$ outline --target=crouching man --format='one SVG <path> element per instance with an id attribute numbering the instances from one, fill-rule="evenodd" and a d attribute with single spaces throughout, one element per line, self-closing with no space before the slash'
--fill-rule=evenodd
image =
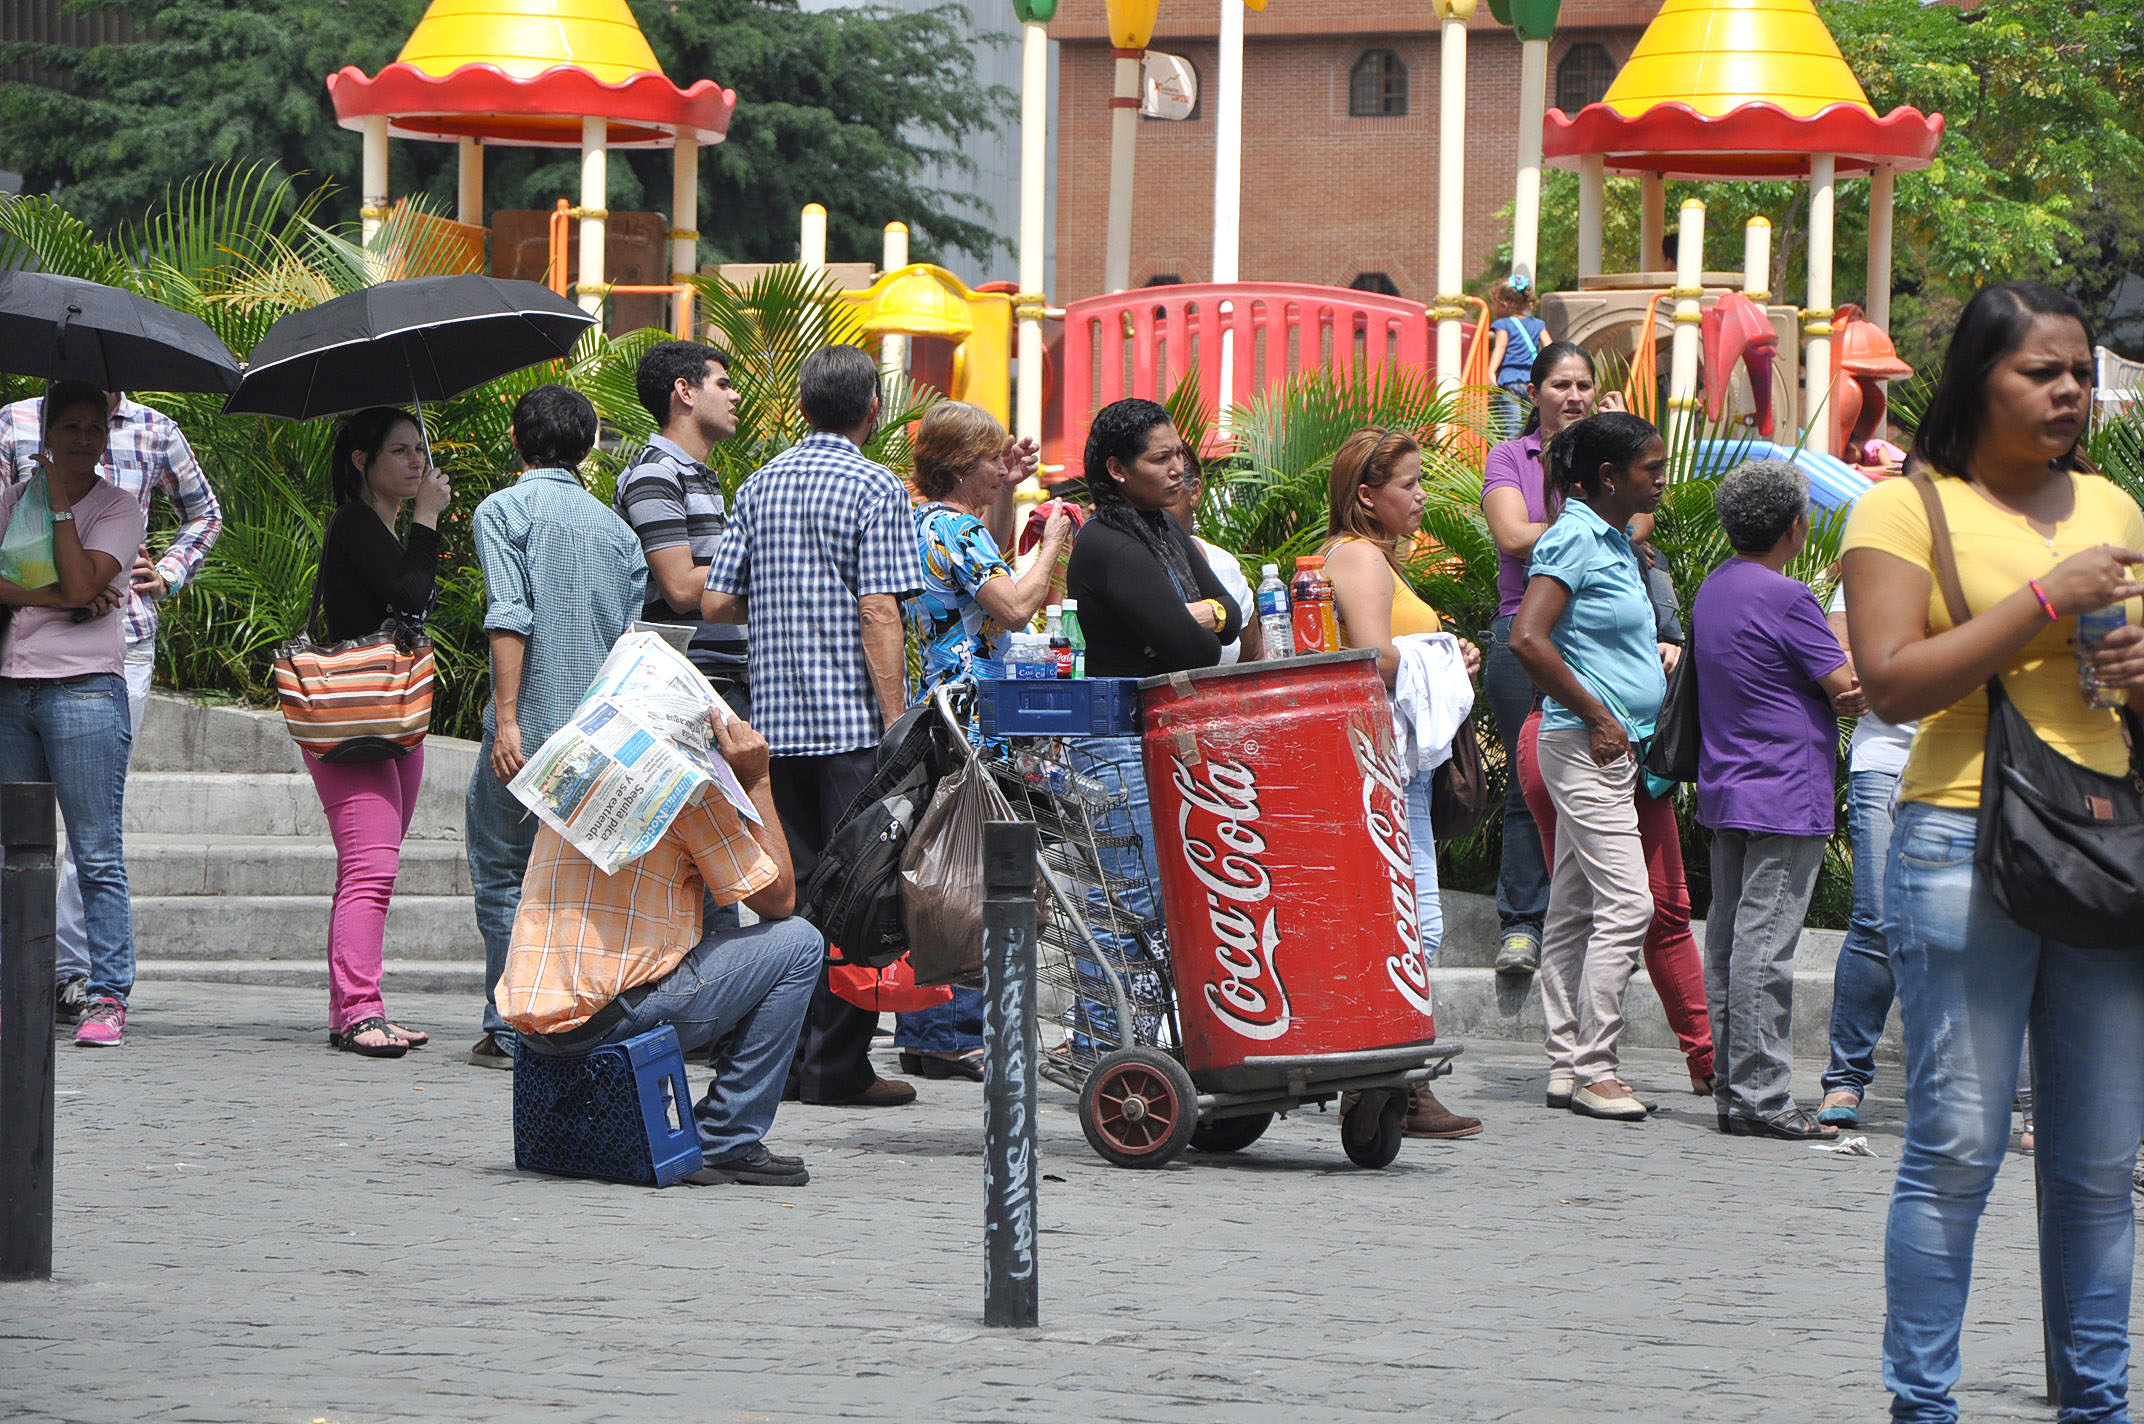
<path id="1" fill-rule="evenodd" d="M 547 825 L 535 841 L 496 998 L 501 1014 L 521 1035 L 523 1049 L 540 1054 L 581 1054 L 670 1024 L 687 1056 L 715 1046 L 715 1077 L 694 1112 L 707 1165 L 688 1182 L 797 1186 L 809 1181 L 801 1159 L 775 1155 L 762 1142 L 777 1109 L 825 951 L 819 931 L 795 915 L 795 875 L 769 786 L 769 744 L 740 719 L 716 729 L 716 743 L 763 819 L 755 827 L 716 791 L 680 814 L 655 848 L 607 877 Z M 702 931 L 703 887 L 719 905 L 745 903 L 761 921 L 753 926 Z"/>

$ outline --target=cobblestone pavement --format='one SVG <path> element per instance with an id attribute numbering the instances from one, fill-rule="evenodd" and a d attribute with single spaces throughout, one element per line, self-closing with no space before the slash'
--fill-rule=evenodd
<path id="1" fill-rule="evenodd" d="M 1627 1073 L 1670 1109 L 1642 1126 L 1590 1122 L 1540 1106 L 1538 1055 L 1520 1044 L 1472 1044 L 1442 1097 L 1489 1120 L 1481 1138 L 1409 1145 L 1389 1171 L 1352 1169 L 1330 1115 L 1297 1114 L 1239 1158 L 1187 1158 L 1158 1173 L 1109 1169 L 1085 1147 L 1068 1094 L 1043 1087 L 1043 1329 L 1001 1333 L 980 1325 L 980 1088 L 926 1082 L 918 1108 L 878 1112 L 784 1107 L 771 1141 L 808 1157 L 810 1187 L 642 1189 L 523 1175 L 511 1168 L 510 1077 L 462 1062 L 476 1017 L 465 997 L 390 993 L 395 1015 L 434 1034 L 434 1045 L 401 1061 L 369 1061 L 327 1050 L 318 993 L 163 983 L 144 989 L 122 1050 L 59 1049 L 58 1274 L 50 1285 L 0 1285 L 0 1418 L 83 1421 L 684 1420 L 1327 1420 L 1391 1416 L 1559 1424 L 1612 1420 L 1829 1421 L 1882 1418 L 1880 1237 L 1900 1118 L 1893 1079 L 1872 1102 L 1874 1161 L 1716 1134 L 1671 1054 L 1634 1054 Z M 1998 1182 L 1982 1229 L 1962 1397 L 1968 1420 L 2044 1420 L 2029 1173 L 2017 1157 Z"/>

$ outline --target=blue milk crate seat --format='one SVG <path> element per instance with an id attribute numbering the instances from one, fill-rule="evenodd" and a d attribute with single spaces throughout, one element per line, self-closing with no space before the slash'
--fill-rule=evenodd
<path id="1" fill-rule="evenodd" d="M 581 1055 L 547 1056 L 523 1048 L 515 1057 L 513 1110 L 516 1166 L 520 1169 L 659 1187 L 669 1185 L 702 1168 L 703 1156 L 692 1111 L 684 1061 L 675 1031 L 668 1026 Z"/>
<path id="2" fill-rule="evenodd" d="M 977 683 L 979 728 L 985 736 L 1083 737 L 1136 735 L 1140 732 L 1138 680 L 1127 678 L 1094 678 L 1090 679 L 982 680 Z"/>

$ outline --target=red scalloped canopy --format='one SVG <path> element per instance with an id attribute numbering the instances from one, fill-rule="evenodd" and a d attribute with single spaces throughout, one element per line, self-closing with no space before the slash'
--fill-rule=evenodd
<path id="1" fill-rule="evenodd" d="M 530 78 L 517 78 L 490 64 L 467 64 L 442 77 L 429 75 L 409 64 L 396 61 L 371 78 L 348 66 L 326 80 L 342 127 L 357 129 L 366 116 L 387 115 L 395 137 L 448 141 L 470 135 L 502 145 L 578 147 L 583 115 L 608 119 L 609 147 L 671 147 L 680 131 L 706 145 L 724 140 L 737 95 L 707 79 L 682 90 L 661 73 L 646 72 L 620 83 L 606 83 L 574 66 L 556 66 Z"/>
<path id="2" fill-rule="evenodd" d="M 1576 167 L 1579 156 L 1603 155 L 1608 171 L 1631 174 L 1655 173 L 1678 179 L 1790 179 L 1806 177 L 1811 155 L 1835 154 L 1839 173 L 1860 172 L 1880 165 L 1899 170 L 1919 169 L 1931 163 L 1943 137 L 1944 118 L 1902 106 L 1881 117 L 1860 106 L 1837 102 L 1810 117 L 1799 117 L 1772 103 L 1756 102 L 1740 105 L 1718 117 L 1709 117 L 1682 103 L 1656 103 L 1635 117 L 1625 117 L 1601 102 L 1588 105 L 1574 117 L 1552 108 L 1544 118 L 1544 156 L 1563 167 Z"/>

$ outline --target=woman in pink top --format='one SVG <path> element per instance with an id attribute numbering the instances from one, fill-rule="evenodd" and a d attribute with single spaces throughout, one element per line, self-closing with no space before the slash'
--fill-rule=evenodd
<path id="1" fill-rule="evenodd" d="M 0 652 L 0 780 L 52 782 L 80 880 L 89 946 L 88 1007 L 75 1033 L 78 1046 L 115 1046 L 122 1042 L 135 965 L 129 890 L 122 845 L 122 806 L 132 733 L 122 668 L 125 648 L 121 617 L 126 575 L 145 534 L 145 514 L 139 501 L 98 476 L 108 437 L 107 393 L 83 382 L 62 381 L 49 387 L 41 414 L 44 443 L 39 475 L 0 491 L 0 534 L 4 534 L 25 494 L 42 485 L 51 509 L 54 581 L 29 588 L 0 577 L 0 602 L 13 611 Z"/>

